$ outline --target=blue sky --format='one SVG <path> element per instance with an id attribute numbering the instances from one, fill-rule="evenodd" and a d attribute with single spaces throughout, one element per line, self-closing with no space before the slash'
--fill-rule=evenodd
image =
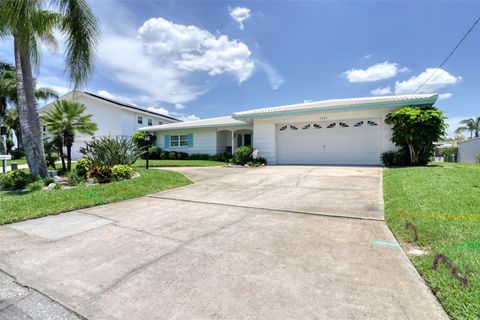
<path id="1" fill-rule="evenodd" d="M 186 119 L 203 118 L 227 115 L 237 111 L 259 107 L 295 103 L 311 100 L 411 93 L 438 65 L 480 14 L 480 2 L 404 2 L 380 1 L 360 2 L 269 1 L 213 2 L 190 1 L 186 2 L 91 0 L 91 5 L 101 22 L 102 30 L 95 73 L 87 86 L 87 90 Z M 480 115 L 477 93 L 480 88 L 480 26 L 478 26 L 442 70 L 438 70 L 425 90 L 439 92 L 442 98 L 435 104 L 450 117 L 451 131 L 456 127 L 459 119 Z M 63 93 L 69 87 L 62 70 L 63 52 L 61 44 L 57 53 L 44 49 L 42 66 L 37 77 L 40 84 L 54 87 Z M 0 57 L 12 60 L 12 51 L 10 38 L 0 41 Z"/>

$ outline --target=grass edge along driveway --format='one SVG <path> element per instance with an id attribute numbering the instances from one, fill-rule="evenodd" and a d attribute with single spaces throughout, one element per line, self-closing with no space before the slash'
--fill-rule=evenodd
<path id="1" fill-rule="evenodd" d="M 136 169 L 141 174 L 138 178 L 105 184 L 100 184 L 92 186 L 87 186 L 83 185 L 68 189 L 50 190 L 43 190 L 31 192 L 26 191 L 22 192 L 0 191 L 0 225 L 15 222 L 31 219 L 94 206 L 104 204 L 140 197 L 148 194 L 162 191 L 190 184 L 190 180 L 181 174 L 173 171 Z"/>
<path id="2" fill-rule="evenodd" d="M 384 189 L 385 217 L 387 224 L 406 252 L 413 247 L 427 251 L 423 256 L 408 256 L 452 319 L 480 319 L 480 165 L 445 163 L 439 163 L 424 167 L 390 168 L 384 170 Z M 440 259 L 434 269 L 434 258 L 443 253 L 447 260 Z M 461 279 L 466 280 L 467 286 L 462 285 Z"/>

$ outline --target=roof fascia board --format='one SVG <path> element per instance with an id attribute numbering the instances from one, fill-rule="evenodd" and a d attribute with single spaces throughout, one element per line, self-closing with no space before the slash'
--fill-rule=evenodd
<path id="1" fill-rule="evenodd" d="M 381 103 L 371 104 L 367 104 L 351 105 L 332 107 L 305 109 L 301 110 L 281 111 L 265 113 L 243 115 L 233 114 L 233 118 L 242 120 L 246 119 L 263 118 L 270 118 L 282 116 L 297 115 L 307 114 L 312 113 L 316 113 L 337 112 L 364 109 L 371 109 L 392 108 L 405 106 L 420 105 L 432 105 L 436 102 L 436 98 L 431 99 L 423 99 L 408 101 L 397 101 Z"/>

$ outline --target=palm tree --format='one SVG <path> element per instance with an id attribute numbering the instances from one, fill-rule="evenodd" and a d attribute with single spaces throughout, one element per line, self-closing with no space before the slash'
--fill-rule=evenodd
<path id="1" fill-rule="evenodd" d="M 480 133 L 480 117 L 475 118 L 477 119 L 471 118 L 460 121 L 460 124 L 465 125 L 456 129 L 455 132 L 456 134 L 460 134 L 466 131 L 470 132 L 470 138 L 477 137 L 479 137 Z"/>
<path id="2" fill-rule="evenodd" d="M 0 118 L 3 118 L 6 113 L 10 98 L 12 97 L 12 92 L 15 92 L 16 97 L 16 86 L 15 77 L 14 66 L 7 62 L 0 61 Z"/>
<path id="3" fill-rule="evenodd" d="M 74 86 L 76 88 L 84 84 L 93 71 L 93 61 L 99 30 L 97 21 L 86 0 L 50 0 L 48 4 L 43 0 L 0 0 L 0 37 L 12 36 L 13 40 L 16 71 L 16 89 L 21 131 L 28 165 L 33 176 L 46 177 L 48 173 L 46 163 L 39 118 L 37 101 L 34 92 L 34 81 L 31 68 L 39 66 L 40 46 L 39 41 L 54 47 L 56 43 L 53 31 L 57 29 L 65 36 L 67 44 L 66 48 L 65 70 Z"/>
<path id="4" fill-rule="evenodd" d="M 75 136 L 79 134 L 93 135 L 97 129 L 97 124 L 91 121 L 92 115 L 88 115 L 84 114 L 86 107 L 81 104 L 64 100 L 60 100 L 54 103 L 52 111 L 46 112 L 42 119 L 43 125 L 47 127 L 47 133 L 51 136 L 53 140 L 60 138 L 66 148 L 67 154 L 67 170 L 71 171 L 71 149 L 75 140 Z"/>
<path id="5" fill-rule="evenodd" d="M 7 137 L 13 129 L 17 138 L 18 146 L 23 148 L 22 137 L 20 127 L 20 123 L 18 115 L 16 83 L 16 72 L 14 66 L 6 62 L 0 62 L 0 100 L 1 106 L 0 115 L 0 123 L 7 128 Z M 35 99 L 47 101 L 47 100 L 59 97 L 58 93 L 53 89 L 47 87 L 43 87 L 35 89 Z M 35 88 L 36 86 L 36 82 L 34 82 Z"/>

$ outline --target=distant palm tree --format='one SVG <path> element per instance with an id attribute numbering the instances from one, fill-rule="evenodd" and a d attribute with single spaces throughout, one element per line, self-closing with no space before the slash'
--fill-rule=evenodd
<path id="1" fill-rule="evenodd" d="M 53 109 L 45 113 L 45 114 L 42 118 L 43 125 L 46 126 L 47 134 L 50 135 L 52 140 L 61 139 L 62 143 L 66 148 L 67 154 L 67 170 L 71 171 L 71 149 L 75 140 L 76 135 L 80 134 L 93 135 L 97 129 L 97 124 L 91 121 L 92 115 L 84 114 L 86 108 L 84 105 L 74 102 L 63 100 L 59 100 L 53 105 Z"/>
<path id="2" fill-rule="evenodd" d="M 32 73 L 32 69 L 39 66 L 40 41 L 55 48 L 56 42 L 53 30 L 58 29 L 65 36 L 67 45 L 66 49 L 65 70 L 73 84 L 75 88 L 85 83 L 92 71 L 95 48 L 99 33 L 98 23 L 86 0 L 51 0 L 47 2 L 43 0 L 0 0 L 0 37 L 12 36 L 13 40 L 16 71 L 16 85 L 19 116 L 24 145 L 24 149 L 31 174 L 35 176 L 47 177 L 47 172 L 46 162 L 37 103 L 34 92 L 34 81 Z"/>
<path id="3" fill-rule="evenodd" d="M 0 124 L 7 127 L 7 136 L 12 129 L 17 137 L 18 147 L 23 147 L 20 126 L 20 121 L 18 115 L 16 80 L 16 73 L 14 65 L 4 62 L 0 62 L 0 101 L 1 105 L 0 116 Z M 39 100 L 47 101 L 49 99 L 58 98 L 59 96 L 55 90 L 47 87 L 43 87 L 35 89 L 35 97 Z M 34 86 L 36 87 L 36 82 L 34 82 Z"/>
<path id="4" fill-rule="evenodd" d="M 465 125 L 460 127 L 455 130 L 455 133 L 460 134 L 466 131 L 470 132 L 470 138 L 476 137 L 480 137 L 480 116 L 475 119 L 474 118 L 466 119 L 460 121 L 460 124 Z"/>

